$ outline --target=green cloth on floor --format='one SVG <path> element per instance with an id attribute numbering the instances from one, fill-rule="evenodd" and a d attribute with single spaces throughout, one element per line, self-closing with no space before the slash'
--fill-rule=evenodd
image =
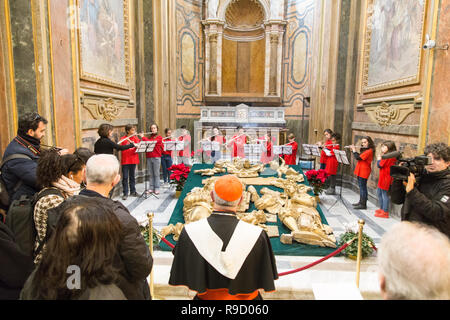
<path id="1" fill-rule="evenodd" d="M 333 248 L 302 244 L 298 243 L 294 241 L 293 244 L 284 244 L 280 242 L 280 237 L 272 237 L 270 240 L 274 254 L 277 255 L 300 256 L 325 256 L 336 250 Z M 195 187 L 203 187 L 202 180 L 209 178 L 211 176 L 203 176 L 199 174 L 194 174 L 195 170 L 210 168 L 212 168 L 213 164 L 195 164 L 192 168 L 179 199 L 175 207 L 171 217 L 168 223 L 175 225 L 179 222 L 184 223 L 183 210 L 183 200 L 188 193 Z M 277 225 L 280 236 L 284 233 L 291 233 L 290 230 L 277 218 L 277 223 L 266 223 L 266 225 Z M 283 192 L 283 189 L 273 186 L 262 186 L 254 185 L 255 188 L 261 196 L 260 190 L 264 187 L 267 187 L 276 191 Z M 328 224 L 319 204 L 317 208 L 323 224 Z M 162 240 L 159 245 L 162 250 L 167 251 L 173 250 L 165 243 Z M 173 244 L 177 244 L 175 240 L 173 240 L 173 235 L 168 235 L 165 239 Z M 302 169 L 297 165 L 289 165 L 298 172 L 303 173 Z M 256 210 L 253 202 L 250 202 L 249 212 Z M 262 177 L 277 176 L 275 171 L 273 175 L 268 175 L 264 174 Z M 264 173 L 269 173 L 271 169 L 267 168 Z M 310 185 L 306 180 L 303 184 Z M 214 175 L 217 176 L 224 175 L 227 173 Z M 309 194 L 314 195 L 311 191 Z"/>

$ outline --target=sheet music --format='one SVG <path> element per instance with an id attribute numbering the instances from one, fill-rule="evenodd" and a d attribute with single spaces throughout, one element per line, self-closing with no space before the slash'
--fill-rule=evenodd
<path id="1" fill-rule="evenodd" d="M 151 152 L 153 151 L 157 142 L 156 140 L 154 141 L 141 141 L 136 148 L 136 153 Z"/>
<path id="2" fill-rule="evenodd" d="M 346 152 L 345 150 L 335 150 L 334 152 L 339 163 L 342 163 L 346 165 L 349 165 L 350 163 L 347 157 Z"/>
<path id="3" fill-rule="evenodd" d="M 330 150 L 326 148 L 323 148 L 324 153 L 325 151 L 326 156 L 332 156 L 332 154 Z"/>
<path id="4" fill-rule="evenodd" d="M 203 151 L 220 151 L 220 143 L 215 141 L 201 141 L 201 143 Z"/>
<path id="5" fill-rule="evenodd" d="M 320 153 L 319 147 L 316 145 L 310 145 L 311 151 L 313 156 L 317 156 L 319 157 L 321 156 Z"/>
<path id="6" fill-rule="evenodd" d="M 273 146 L 273 151 L 275 155 L 280 155 L 284 153 L 282 153 L 283 151 L 283 147 L 281 146 Z"/>
<path id="7" fill-rule="evenodd" d="M 287 145 L 283 146 L 282 150 L 283 154 L 290 155 L 292 154 L 292 146 L 290 145 Z"/>
<path id="8" fill-rule="evenodd" d="M 311 148 L 310 150 L 310 145 L 308 144 L 304 144 L 302 145 L 304 152 L 308 155 L 312 155 Z"/>

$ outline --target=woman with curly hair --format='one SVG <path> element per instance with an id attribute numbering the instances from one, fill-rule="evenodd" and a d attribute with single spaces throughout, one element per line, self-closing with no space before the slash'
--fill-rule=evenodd
<path id="1" fill-rule="evenodd" d="M 19 298 L 27 300 L 126 300 L 124 294 L 115 283 L 118 271 L 113 267 L 113 261 L 118 249 L 119 240 L 123 231 L 122 226 L 112 209 L 99 204 L 94 198 L 80 197 L 69 199 L 59 206 L 56 210 L 60 217 L 47 245 L 48 249 L 43 255 L 40 263 L 27 280 Z"/>
<path id="2" fill-rule="evenodd" d="M 47 226 L 48 210 L 61 204 L 66 199 L 80 192 L 80 185 L 83 181 L 86 164 L 82 156 L 78 154 L 67 154 L 62 156 L 55 150 L 51 149 L 41 153 L 36 172 L 37 178 L 37 182 L 42 189 L 38 194 L 36 203 L 34 207 L 34 219 L 37 236 L 34 247 L 35 263 L 39 262 L 41 258 L 41 254 L 44 247 L 43 243 L 46 236 Z"/>

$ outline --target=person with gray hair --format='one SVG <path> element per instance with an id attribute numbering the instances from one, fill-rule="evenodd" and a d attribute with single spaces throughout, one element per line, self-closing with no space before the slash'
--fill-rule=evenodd
<path id="1" fill-rule="evenodd" d="M 112 200 L 108 197 L 111 190 L 120 180 L 119 169 L 120 165 L 115 155 L 103 154 L 91 156 L 88 161 L 86 167 L 86 189 L 81 191 L 79 195 L 73 197 L 95 197 L 101 205 L 112 209 L 123 226 L 123 230 L 121 234 L 116 258 L 114 260 L 114 267 L 119 270 L 119 275 L 117 281 L 117 286 L 121 289 L 128 300 L 134 300 L 151 299 L 149 288 L 146 279 L 151 271 L 153 263 L 152 257 L 140 230 L 138 222 L 121 202 Z"/>
<path id="2" fill-rule="evenodd" d="M 412 300 L 450 300 L 450 241 L 448 237 L 433 227 L 421 223 L 404 221 L 397 224 L 393 227 L 383 236 L 378 253 L 379 277 L 381 294 L 384 299 L 395 300 L 405 299 Z"/>

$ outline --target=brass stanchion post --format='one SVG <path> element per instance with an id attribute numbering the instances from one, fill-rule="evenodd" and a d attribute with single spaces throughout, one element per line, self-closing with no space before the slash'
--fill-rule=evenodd
<path id="1" fill-rule="evenodd" d="M 152 257 L 153 257 L 153 223 L 154 213 L 152 212 L 147 214 L 148 220 L 149 243 L 150 252 Z M 154 288 L 153 271 L 154 269 L 153 266 L 150 275 L 150 285 L 149 283 L 150 289 L 150 293 L 153 300 L 155 298 L 154 293 Z"/>
<path id="2" fill-rule="evenodd" d="M 359 220 L 358 221 L 359 226 L 358 237 L 358 243 L 357 260 L 356 279 L 356 284 L 357 288 L 359 288 L 360 272 L 360 267 L 362 256 L 362 239 L 363 227 L 365 223 L 365 221 L 361 219 Z"/>

